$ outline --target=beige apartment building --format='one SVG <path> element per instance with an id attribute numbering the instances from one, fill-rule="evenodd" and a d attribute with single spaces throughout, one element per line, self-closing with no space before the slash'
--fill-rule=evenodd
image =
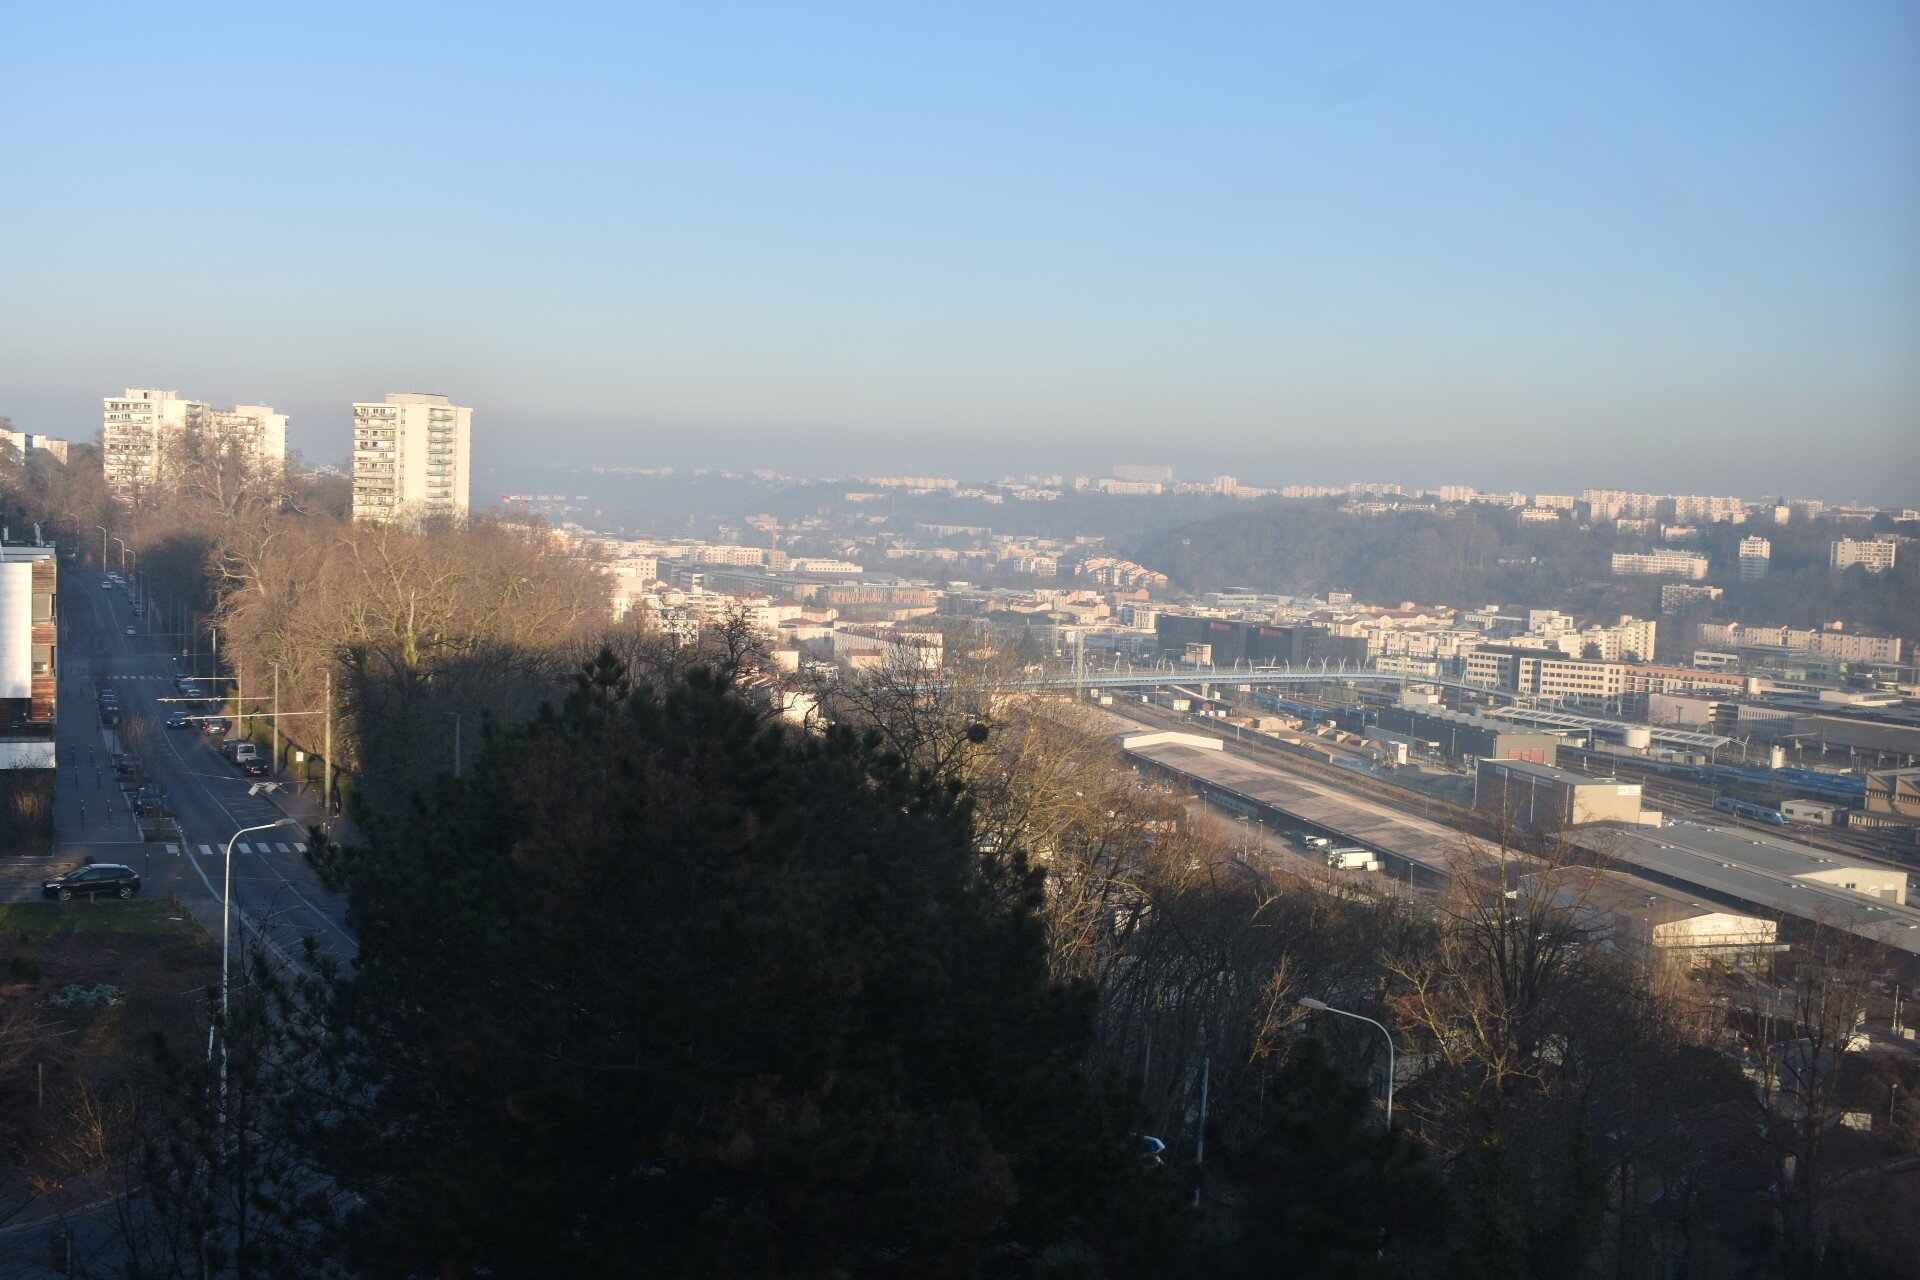
<path id="1" fill-rule="evenodd" d="M 357 520 L 384 521 L 449 516 L 465 517 L 469 511 L 471 427 L 471 408 L 453 405 L 445 395 L 424 393 L 389 393 L 383 402 L 354 403 L 353 517 Z"/>

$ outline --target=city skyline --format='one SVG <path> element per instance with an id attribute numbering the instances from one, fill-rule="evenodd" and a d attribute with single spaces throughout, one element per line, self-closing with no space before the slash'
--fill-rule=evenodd
<path id="1" fill-rule="evenodd" d="M 486 411 L 477 469 L 535 460 L 711 466 L 733 452 L 747 469 L 1064 470 L 1179 443 L 1194 472 L 1331 483 L 1384 456 L 1400 474 L 1441 476 L 1471 449 L 1480 484 L 1550 490 L 1583 483 L 1754 493 L 1790 488 L 1890 503 L 1920 466 L 1920 267 L 1911 246 L 1920 197 L 1920 94 L 1905 54 L 1920 37 L 1920 12 L 1710 7 L 1367 17 L 1227 11 L 1204 23 L 1129 10 L 891 14 L 750 12 L 733 30 L 709 15 L 580 11 L 574 24 L 367 10 L 359 23 L 172 21 L 132 7 L 119 14 L 129 74 L 98 77 L 91 25 L 57 8 L 15 17 L 14 236 L 34 250 L 7 263 L 0 406 L 21 429 L 84 440 L 90 403 L 115 386 L 191 386 L 223 403 L 274 403 L 309 461 L 341 463 L 351 452 L 351 402 L 390 386 L 442 390 Z M 270 57 L 281 92 L 237 113 L 218 77 L 175 76 L 156 98 L 138 65 L 254 65 Z M 166 201 L 98 198 L 132 154 L 179 193 Z M 430 50 L 398 85 L 368 49 Z M 1515 448 L 1539 438 L 1582 440 L 1583 450 Z"/>

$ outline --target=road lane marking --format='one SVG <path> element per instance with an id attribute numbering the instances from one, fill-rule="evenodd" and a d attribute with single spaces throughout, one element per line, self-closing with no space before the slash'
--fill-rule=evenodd
<path id="1" fill-rule="evenodd" d="M 199 851 L 202 856 L 209 857 L 214 856 L 212 848 L 208 845 L 203 843 L 199 847 Z"/>
<path id="2" fill-rule="evenodd" d="M 180 851 L 178 844 L 170 843 L 166 845 L 166 850 L 169 854 L 178 855 Z"/>

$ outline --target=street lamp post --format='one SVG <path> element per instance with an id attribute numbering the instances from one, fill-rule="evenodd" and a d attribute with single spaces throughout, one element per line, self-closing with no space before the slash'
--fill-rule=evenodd
<path id="1" fill-rule="evenodd" d="M 99 525 L 94 526 L 102 533 L 102 552 L 101 567 L 104 573 L 106 567 L 107 545 L 109 534 L 105 526 Z"/>
<path id="2" fill-rule="evenodd" d="M 232 858 L 235 844 L 242 835 L 289 825 L 298 825 L 294 818 L 282 818 L 269 823 L 240 829 L 233 833 L 226 844 L 225 851 L 222 898 L 222 932 L 221 1021 L 223 1026 L 227 1023 L 229 1012 L 229 960 L 231 908 Z M 222 1049 L 222 1080 L 224 1091 L 226 1048 L 223 1038 Z M 208 1059 L 212 1057 L 214 1029 L 209 1029 Z"/>
<path id="3" fill-rule="evenodd" d="M 1386 1120 L 1390 1129 L 1392 1123 L 1393 1095 L 1395 1068 L 1395 1052 L 1391 1033 L 1384 1025 L 1373 1019 L 1333 1007 L 1313 997 L 1303 996 L 1298 1001 L 1299 1005 L 1310 1010 L 1335 1014 L 1370 1024 L 1381 1032 L 1386 1041 L 1389 1058 L 1385 1099 Z"/>

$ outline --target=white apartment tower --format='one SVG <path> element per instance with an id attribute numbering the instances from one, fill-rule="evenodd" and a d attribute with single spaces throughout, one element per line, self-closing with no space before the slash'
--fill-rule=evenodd
<path id="1" fill-rule="evenodd" d="M 1742 581 L 1755 581 L 1766 578 L 1770 567 L 1770 540 L 1757 536 L 1751 536 L 1741 540 L 1738 546 L 1739 576 Z"/>
<path id="2" fill-rule="evenodd" d="M 270 405 L 237 405 L 233 410 L 211 411 L 207 416 L 203 430 L 215 436 L 219 442 L 221 455 L 239 454 L 258 464 L 278 470 L 285 463 L 287 415 L 276 413 Z"/>
<path id="3" fill-rule="evenodd" d="M 131 502 L 164 482 L 166 456 L 181 433 L 202 426 L 210 409 L 207 403 L 183 399 L 176 390 L 128 388 L 122 396 L 103 398 L 103 472 L 110 492 L 117 498 Z"/>
<path id="4" fill-rule="evenodd" d="M 285 460 L 287 416 L 266 405 L 241 405 L 232 410 L 213 410 L 207 403 L 185 399 L 173 390 L 129 388 L 123 395 L 103 398 L 103 471 L 110 491 L 117 499 L 132 502 L 175 479 L 168 474 L 173 448 L 190 432 L 215 447 L 212 457 L 236 459 L 277 475 Z"/>
<path id="5" fill-rule="evenodd" d="M 357 520 L 387 521 L 397 517 L 466 516 L 469 510 L 471 408 L 454 406 L 445 395 L 418 393 L 389 393 L 383 403 L 356 403 L 354 407 L 353 517 Z"/>
<path id="6" fill-rule="evenodd" d="M 1840 571 L 1858 564 L 1872 574 L 1893 569 L 1896 561 L 1897 543 L 1891 538 L 1864 540 L 1842 538 L 1830 544 L 1830 566 Z"/>

